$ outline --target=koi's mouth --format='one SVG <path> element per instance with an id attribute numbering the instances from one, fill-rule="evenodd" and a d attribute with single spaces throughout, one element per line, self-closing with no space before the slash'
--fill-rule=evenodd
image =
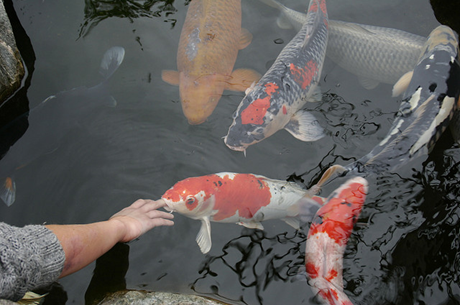
<path id="1" fill-rule="evenodd" d="M 175 212 L 174 211 L 174 208 L 170 205 L 172 204 L 164 200 L 166 205 L 163 207 L 165 210 L 171 213 Z"/>

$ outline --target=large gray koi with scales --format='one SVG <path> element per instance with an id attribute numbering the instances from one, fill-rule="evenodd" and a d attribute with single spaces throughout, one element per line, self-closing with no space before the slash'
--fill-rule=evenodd
<path id="1" fill-rule="evenodd" d="M 357 76 L 361 85 L 367 89 L 373 89 L 380 83 L 394 85 L 402 75 L 411 70 L 417 63 L 426 41 L 426 37 L 421 36 L 396 29 L 334 20 L 329 20 L 329 30 L 326 56 L 341 67 Z M 274 0 L 259 0 L 264 3 L 279 10 L 280 15 L 277 21 L 279 28 L 300 30 L 306 19 L 306 14 L 293 10 Z"/>
<path id="2" fill-rule="evenodd" d="M 296 138 L 303 141 L 314 141 L 324 136 L 323 130 L 311 114 L 301 109 L 307 101 L 321 100 L 321 95 L 317 86 L 319 82 L 326 50 L 328 35 L 328 18 L 325 0 L 311 0 L 307 15 L 307 19 L 299 32 L 283 49 L 271 67 L 258 83 L 248 89 L 234 116 L 233 122 L 229 129 L 228 133 L 224 138 L 225 143 L 229 148 L 239 151 L 245 151 L 247 147 L 263 140 L 283 128 L 290 132 Z"/>
<path id="3" fill-rule="evenodd" d="M 371 152 L 358 160 L 346 166 L 347 170 L 353 172 L 380 172 L 395 169 L 416 157 L 429 153 L 444 131 L 449 125 L 457 109 L 457 103 L 460 93 L 460 71 L 458 41 L 456 34 L 447 26 L 438 26 L 430 34 L 417 65 L 414 69 L 403 76 L 394 86 L 393 95 L 396 96 L 404 92 L 400 108 L 388 134 Z"/>

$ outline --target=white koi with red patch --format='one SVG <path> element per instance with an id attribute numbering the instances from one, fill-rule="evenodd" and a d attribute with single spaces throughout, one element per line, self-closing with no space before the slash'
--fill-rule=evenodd
<path id="1" fill-rule="evenodd" d="M 206 254 L 212 247 L 210 221 L 226 223 L 235 223 L 250 228 L 263 229 L 261 221 L 273 219 L 280 219 L 298 230 L 300 225 L 297 217 L 299 213 L 299 205 L 306 206 L 312 218 L 323 200 L 312 195 L 318 191 L 319 186 L 313 187 L 309 190 L 302 189 L 297 184 L 285 181 L 270 179 L 260 175 L 223 172 L 204 176 L 188 178 L 177 183 L 161 197 L 167 203 L 165 209 L 182 214 L 190 218 L 200 220 L 202 225 L 196 239 L 201 251 Z"/>
<path id="2" fill-rule="evenodd" d="M 367 192 L 368 184 L 364 178 L 360 177 L 356 177 L 349 180 L 337 189 L 327 198 L 325 203 L 317 212 L 310 227 L 306 244 L 305 265 L 311 287 L 315 291 L 325 304 L 352 304 L 349 299 L 343 291 L 343 281 L 342 277 L 343 261 L 343 255 L 349 238 L 363 206 Z"/>
<path id="3" fill-rule="evenodd" d="M 228 133 L 224 138 L 225 144 L 233 150 L 244 151 L 249 146 L 263 140 L 283 128 L 290 132 L 296 138 L 303 141 L 315 141 L 324 136 L 323 130 L 313 115 L 301 109 L 307 101 L 316 101 L 321 100 L 321 94 L 318 87 L 327 45 L 328 35 L 328 20 L 325 0 L 311 0 L 306 22 L 298 33 L 281 52 L 274 63 L 257 84 L 248 89 L 235 114 L 233 122 L 229 129 Z"/>

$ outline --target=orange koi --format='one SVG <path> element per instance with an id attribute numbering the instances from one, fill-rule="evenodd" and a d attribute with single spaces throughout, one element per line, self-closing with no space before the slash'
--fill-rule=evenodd
<path id="1" fill-rule="evenodd" d="M 201 124 L 211 115 L 218 103 L 224 90 L 245 91 L 253 82 L 257 82 L 260 78 L 260 74 L 255 71 L 247 69 L 239 69 L 232 71 L 237 58 L 238 51 L 248 46 L 252 39 L 252 35 L 245 29 L 241 28 L 241 0 L 228 1 L 218 0 L 194 0 L 190 2 L 180 38 L 177 56 L 177 63 L 178 71 L 162 70 L 162 78 L 165 82 L 175 85 L 179 85 L 180 96 L 183 111 L 190 124 Z"/>

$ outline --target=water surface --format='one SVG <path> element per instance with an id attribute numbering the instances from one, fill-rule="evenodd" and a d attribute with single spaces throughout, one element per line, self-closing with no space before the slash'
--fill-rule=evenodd
<path id="1" fill-rule="evenodd" d="M 325 62 L 322 81 L 323 101 L 308 106 L 328 129 L 328 135 L 317 142 L 304 144 L 283 130 L 247 150 L 247 155 L 227 149 L 222 140 L 232 121 L 231 117 L 244 94 L 226 91 L 215 111 L 205 124 L 190 126 L 182 113 L 177 87 L 163 83 L 160 77 L 161 69 L 176 69 L 176 51 L 188 1 L 118 1 L 101 3 L 90 1 L 13 0 L 13 7 L 30 41 L 35 59 L 24 92 L 30 109 L 57 92 L 85 85 L 95 85 L 99 80 L 98 69 L 103 53 L 112 46 L 123 46 L 126 51 L 125 60 L 109 82 L 109 92 L 117 102 L 117 106 L 101 108 L 81 118 L 80 125 L 72 128 L 54 151 L 41 157 L 16 172 L 17 198 L 11 208 L 0 204 L 0 221 L 20 226 L 31 223 L 86 223 L 106 219 L 138 198 L 158 198 L 177 181 L 189 177 L 224 171 L 261 174 L 276 179 L 290 179 L 310 188 L 325 168 L 335 163 L 346 164 L 370 151 L 387 133 L 399 104 L 398 98 L 390 98 L 391 86 L 382 84 L 370 91 L 362 88 L 355 77 L 329 61 Z M 459 275 L 458 189 L 460 153 L 447 132 L 429 157 L 422 157 L 392 173 L 370 179 L 369 195 L 359 221 L 349 241 L 344 262 L 345 291 L 356 304 L 452 304 L 460 302 Z M 156 228 L 129 245 L 129 267 L 125 279 L 127 288 L 202 294 L 237 304 L 315 304 L 314 296 L 305 281 L 294 280 L 304 262 L 305 232 L 297 232 L 280 220 L 267 222 L 263 232 L 229 224 L 212 224 L 213 248 L 206 256 L 201 253 L 195 241 L 200 223 L 177 214 L 174 227 Z M 425 36 L 439 24 L 428 0 L 349 1 L 329 0 L 328 4 L 329 18 L 353 22 L 392 27 Z M 295 32 L 276 27 L 277 11 L 255 0 L 243 1 L 243 24 L 254 36 L 253 42 L 239 54 L 235 68 L 251 68 L 264 73 Z M 60 280 L 68 299 L 67 304 L 83 302 L 94 268 L 93 264 L 79 272 Z M 304 11 L 308 1 L 284 1 L 290 7 Z M 327 185 L 322 194 L 327 194 L 339 185 L 339 181 Z"/>

